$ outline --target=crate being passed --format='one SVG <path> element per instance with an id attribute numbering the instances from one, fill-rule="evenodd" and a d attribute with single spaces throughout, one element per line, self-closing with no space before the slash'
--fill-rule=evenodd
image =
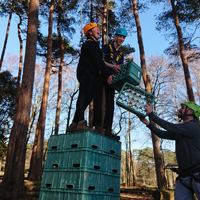
<path id="1" fill-rule="evenodd" d="M 118 91 L 120 92 L 120 91 L 123 86 L 125 82 L 127 82 L 135 86 L 140 84 L 141 80 L 142 70 L 135 62 L 131 61 L 127 63 L 126 64 L 121 66 L 121 70 L 120 73 L 116 74 L 114 74 L 115 76 L 115 78 L 113 78 L 113 81 L 111 85 L 113 87 Z"/>
<path id="2" fill-rule="evenodd" d="M 136 87 L 128 83 L 125 83 L 120 92 L 120 93 L 117 98 L 116 103 L 116 104 L 125 109 L 133 113 L 144 117 L 146 116 L 146 112 L 144 108 L 144 106 L 148 103 L 149 103 L 153 104 L 155 100 L 156 97 L 153 95 L 138 87 Z"/>

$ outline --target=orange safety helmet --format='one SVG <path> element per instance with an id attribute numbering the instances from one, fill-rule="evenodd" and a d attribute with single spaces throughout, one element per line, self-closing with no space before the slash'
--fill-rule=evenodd
<path id="1" fill-rule="evenodd" d="M 99 26 L 97 24 L 93 23 L 89 23 L 85 25 L 83 29 L 84 31 L 85 37 L 86 35 L 86 33 L 93 28 Z"/>

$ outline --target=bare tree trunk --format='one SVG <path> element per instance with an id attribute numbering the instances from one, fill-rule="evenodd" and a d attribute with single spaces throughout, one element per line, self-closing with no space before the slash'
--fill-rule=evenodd
<path id="1" fill-rule="evenodd" d="M 130 182 L 129 175 L 130 174 L 129 165 L 128 152 L 129 152 L 128 149 L 128 132 L 124 134 L 126 134 L 126 171 L 125 176 L 126 180 L 125 178 L 126 182 L 125 180 L 125 186 L 128 187 L 130 186 Z"/>
<path id="2" fill-rule="evenodd" d="M 20 44 L 20 55 L 19 64 L 19 68 L 17 80 L 17 88 L 16 95 L 15 108 L 15 112 L 17 112 L 19 102 L 20 90 L 20 83 L 22 71 L 23 54 L 23 42 L 21 36 L 21 30 L 20 26 L 22 23 L 22 19 L 20 15 L 18 15 L 18 16 L 20 20 L 20 22 L 18 24 L 18 36 Z"/>
<path id="3" fill-rule="evenodd" d="M 28 24 L 26 50 L 23 75 L 22 83 L 20 91 L 19 108 L 14 117 L 14 123 L 11 132 L 7 152 L 5 171 L 0 190 L 0 200 L 9 199 L 15 200 L 20 199 L 24 196 L 24 176 L 25 162 L 26 140 L 27 134 L 30 117 L 30 112 L 32 96 L 34 79 L 35 68 L 36 48 L 37 38 L 38 18 L 39 0 L 31 0 L 30 2 Z"/>
<path id="4" fill-rule="evenodd" d="M 67 129 L 69 125 L 70 118 L 71 114 L 72 105 L 74 97 L 77 93 L 79 90 L 78 88 L 72 95 L 71 98 L 69 108 L 67 120 L 66 131 L 67 134 Z"/>
<path id="5" fill-rule="evenodd" d="M 151 93 L 151 85 L 150 78 L 147 74 L 146 65 L 144 48 L 143 44 L 142 33 L 141 29 L 140 22 L 137 9 L 137 4 L 136 0 L 133 0 L 133 5 L 134 15 L 136 23 L 137 29 L 137 34 L 139 47 L 140 53 L 141 67 L 143 71 L 142 75 L 145 86 L 146 91 L 150 93 Z M 155 163 L 157 179 L 158 189 L 162 190 L 166 190 L 167 187 L 166 182 L 166 178 L 164 172 L 159 145 L 159 140 L 157 136 L 152 132 L 151 135 L 152 135 L 152 139 L 154 152 Z M 155 123 L 151 121 L 152 125 L 153 124 Z"/>
<path id="6" fill-rule="evenodd" d="M 103 3 L 104 7 L 103 8 L 103 16 L 102 31 L 102 43 L 103 45 L 107 43 L 106 40 L 106 31 L 107 33 L 106 28 L 106 24 L 108 23 L 107 20 L 107 8 L 108 10 L 107 5 L 107 0 L 104 0 Z"/>
<path id="7" fill-rule="evenodd" d="M 10 11 L 10 13 L 8 22 L 6 34 L 4 42 L 4 44 L 1 56 L 0 65 L 0 72 L 1 70 L 3 61 L 6 48 L 8 37 L 10 26 L 10 24 L 12 16 L 13 10 L 13 6 L 15 2 L 14 0 L 12 2 L 12 3 Z"/>
<path id="8" fill-rule="evenodd" d="M 93 0 L 91 0 L 91 7 L 90 18 L 90 22 L 91 22 L 95 21 L 93 19 Z"/>
<path id="9" fill-rule="evenodd" d="M 49 84 L 50 77 L 51 63 L 52 43 L 52 30 L 53 18 L 54 4 L 54 0 L 51 0 L 50 12 L 49 17 L 49 28 L 47 46 L 47 61 L 44 84 L 43 95 L 40 112 L 39 117 L 37 124 L 36 133 L 33 147 L 31 160 L 29 174 L 28 176 L 29 180 L 36 181 L 41 181 L 42 179 L 42 164 L 43 156 L 44 136 L 45 122 L 46 116 L 47 102 L 48 98 Z"/>
<path id="10" fill-rule="evenodd" d="M 107 0 L 104 0 L 103 2 L 104 6 L 103 13 L 103 19 L 102 34 L 102 46 L 106 44 L 107 43 L 106 38 L 106 31 L 107 33 L 106 27 L 106 23 L 108 23 L 107 20 Z M 105 89 L 103 86 L 102 101 L 102 121 L 101 130 L 103 134 L 103 126 L 105 115 L 106 98 L 105 95 Z"/>
<path id="11" fill-rule="evenodd" d="M 129 148 L 130 162 L 130 175 L 129 179 L 131 182 L 131 176 L 133 179 L 132 178 L 133 183 L 133 186 L 137 185 L 136 184 L 136 177 L 134 165 L 133 156 L 131 148 L 131 126 L 130 111 L 129 113 L 129 130 L 128 128 L 129 132 L 128 130 L 129 136 Z"/>
<path id="12" fill-rule="evenodd" d="M 57 30 L 59 38 L 60 44 L 60 57 L 61 55 L 60 62 L 58 78 L 58 93 L 57 106 L 56 111 L 55 128 L 55 135 L 58 135 L 59 125 L 60 109 L 61 104 L 62 88 L 62 72 L 64 57 L 64 47 L 62 37 L 60 31 L 60 17 L 61 13 L 60 8 L 61 10 L 60 5 L 62 4 L 62 0 L 59 5 L 59 17 L 57 26 Z"/>
<path id="13" fill-rule="evenodd" d="M 171 0 L 171 4 L 173 12 L 174 20 L 175 20 L 175 24 L 178 36 L 180 52 L 183 68 L 185 77 L 187 92 L 189 100 L 195 102 L 194 95 L 192 87 L 192 83 L 189 70 L 188 63 L 185 53 L 184 47 L 184 43 L 183 39 L 182 32 L 179 22 L 179 19 L 176 11 L 176 7 L 174 1 L 175 0 Z"/>

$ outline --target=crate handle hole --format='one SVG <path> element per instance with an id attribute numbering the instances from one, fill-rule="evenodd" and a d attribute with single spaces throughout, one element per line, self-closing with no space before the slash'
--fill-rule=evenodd
<path id="1" fill-rule="evenodd" d="M 99 171 L 100 167 L 100 166 L 95 165 L 94 168 L 94 169 L 98 169 Z"/>
<path id="2" fill-rule="evenodd" d="M 67 185 L 68 190 L 69 189 L 73 189 L 73 185 Z"/>
<path id="3" fill-rule="evenodd" d="M 108 190 L 109 192 L 113 192 L 115 190 L 113 188 L 109 188 Z"/>
<path id="4" fill-rule="evenodd" d="M 78 146 L 78 144 L 72 144 L 71 147 L 73 148 L 77 148 Z"/>
<path id="5" fill-rule="evenodd" d="M 73 164 L 73 167 L 80 167 L 80 164 Z"/>
<path id="6" fill-rule="evenodd" d="M 52 149 L 55 149 L 53 150 L 57 149 L 57 146 L 52 146 Z"/>
<path id="7" fill-rule="evenodd" d="M 98 146 L 94 145 L 92 145 L 93 150 L 94 149 L 98 149 Z"/>
<path id="8" fill-rule="evenodd" d="M 51 187 L 51 184 L 46 184 L 46 187 Z"/>
<path id="9" fill-rule="evenodd" d="M 53 164 L 52 167 L 54 168 L 58 168 L 58 164 Z"/>
<path id="10" fill-rule="evenodd" d="M 88 189 L 91 190 L 95 190 L 95 187 L 93 186 L 89 186 Z"/>
<path id="11" fill-rule="evenodd" d="M 114 150 L 110 150 L 110 153 L 115 154 L 115 151 Z"/>
<path id="12" fill-rule="evenodd" d="M 117 173 L 118 170 L 114 169 L 112 171 L 113 173 Z"/>

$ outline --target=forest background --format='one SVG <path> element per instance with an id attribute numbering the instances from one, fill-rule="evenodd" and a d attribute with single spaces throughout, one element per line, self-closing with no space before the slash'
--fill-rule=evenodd
<path id="1" fill-rule="evenodd" d="M 39 134 L 37 136 L 38 121 L 42 118 L 45 125 L 41 135 L 44 134 L 44 139 L 48 139 L 50 135 L 55 133 L 59 129 L 59 134 L 66 132 L 66 127 L 71 121 L 75 107 L 78 83 L 76 79 L 76 68 L 79 55 L 81 34 L 80 36 L 81 27 L 90 21 L 93 21 L 102 25 L 102 38 L 101 43 L 106 43 L 106 39 L 112 39 L 114 31 L 117 27 L 122 26 L 128 30 L 128 36 L 125 41 L 124 47 L 129 53 L 135 49 L 135 53 L 127 54 L 127 58 L 133 60 L 144 69 L 141 51 L 141 46 L 137 43 L 139 36 L 135 21 L 136 17 L 134 5 L 135 1 L 101 1 L 81 2 L 77 1 L 65 2 L 61 7 L 58 2 L 51 1 L 49 2 L 40 2 L 40 13 L 39 17 L 40 21 L 39 32 L 37 40 L 37 52 L 34 83 L 30 117 L 26 139 L 27 143 L 34 145 Z M 144 48 L 146 53 L 146 69 L 151 78 L 151 92 L 157 97 L 154 108 L 156 113 L 163 118 L 172 122 L 178 123 L 176 112 L 182 102 L 189 100 L 195 100 L 199 105 L 199 82 L 200 78 L 199 67 L 199 38 L 197 32 L 199 29 L 199 1 L 194 1 L 188 4 L 188 1 L 175 1 L 177 8 L 185 9 L 183 13 L 177 13 L 181 16 L 180 20 L 187 59 L 189 67 L 193 91 L 195 99 L 190 96 L 190 91 L 186 83 L 181 52 L 179 48 L 180 41 L 173 18 L 170 14 L 172 2 L 170 3 L 163 1 L 139 1 L 137 5 L 141 21 L 142 32 Z M 26 44 L 27 19 L 27 11 L 28 5 L 26 1 L 18 2 L 16 8 L 12 8 L 13 1 L 2 1 L 1 8 L 2 24 L 4 24 L 10 14 L 10 10 L 14 11 L 11 22 L 12 27 L 19 25 L 18 29 L 14 28 L 10 30 L 3 63 L 1 71 L 9 70 L 13 76 L 17 76 L 19 67 L 22 62 L 24 55 L 20 58 L 18 54 L 25 52 L 25 48 L 29 50 Z M 122 147 L 126 152 L 131 160 L 125 159 L 130 164 L 126 169 L 133 175 L 134 164 L 130 167 L 131 162 L 137 163 L 141 157 L 143 149 L 150 150 L 146 147 L 153 147 L 152 143 L 151 134 L 145 126 L 141 124 L 135 115 L 124 110 L 116 106 L 113 129 L 121 136 Z M 4 120 L 1 127 L 3 139 L 8 138 L 13 124 L 13 118 L 7 114 L 1 116 Z M 58 47 L 59 41 L 58 21 L 61 8 L 66 8 L 61 12 L 67 23 L 62 22 L 60 32 L 63 39 L 64 48 L 63 55 Z M 174 152 L 174 142 L 159 140 L 159 145 L 162 155 L 166 152 Z M 62 101 L 60 104 L 60 112 L 58 117 L 58 111 L 59 77 L 61 65 L 60 57 L 62 61 Z M 102 10 L 107 4 L 107 18 L 109 25 L 104 26 Z M 43 91 L 47 71 L 49 74 L 49 91 Z M 43 98 L 48 92 L 46 106 L 47 110 L 43 109 L 43 115 L 41 118 L 42 104 L 45 102 Z M 143 80 L 140 86 L 148 91 L 146 82 L 143 76 Z M 1 47 L 4 43 L 5 32 L 1 31 Z M 51 36 L 50 23 L 53 22 L 53 35 Z M 21 37 L 21 43 L 18 42 L 17 30 Z M 196 7 L 186 7 L 196 2 Z M 86 112 L 86 118 L 89 118 L 89 108 Z M 53 4 L 54 6 L 54 18 L 50 18 L 53 12 Z M 50 42 L 52 36 L 53 40 L 52 45 Z M 4 143 L 7 148 L 8 141 Z M 81 16 L 81 4 L 82 6 L 82 19 Z M 172 162 L 176 161 L 172 155 L 173 159 Z M 185 4 L 185 8 L 180 6 Z M 47 56 L 50 52 L 50 58 Z M 189 11 L 193 11 L 192 15 Z M 151 162 L 155 162 L 153 158 Z M 3 153 L 1 158 L 4 158 Z M 105 31 L 106 26 L 108 30 Z"/>

